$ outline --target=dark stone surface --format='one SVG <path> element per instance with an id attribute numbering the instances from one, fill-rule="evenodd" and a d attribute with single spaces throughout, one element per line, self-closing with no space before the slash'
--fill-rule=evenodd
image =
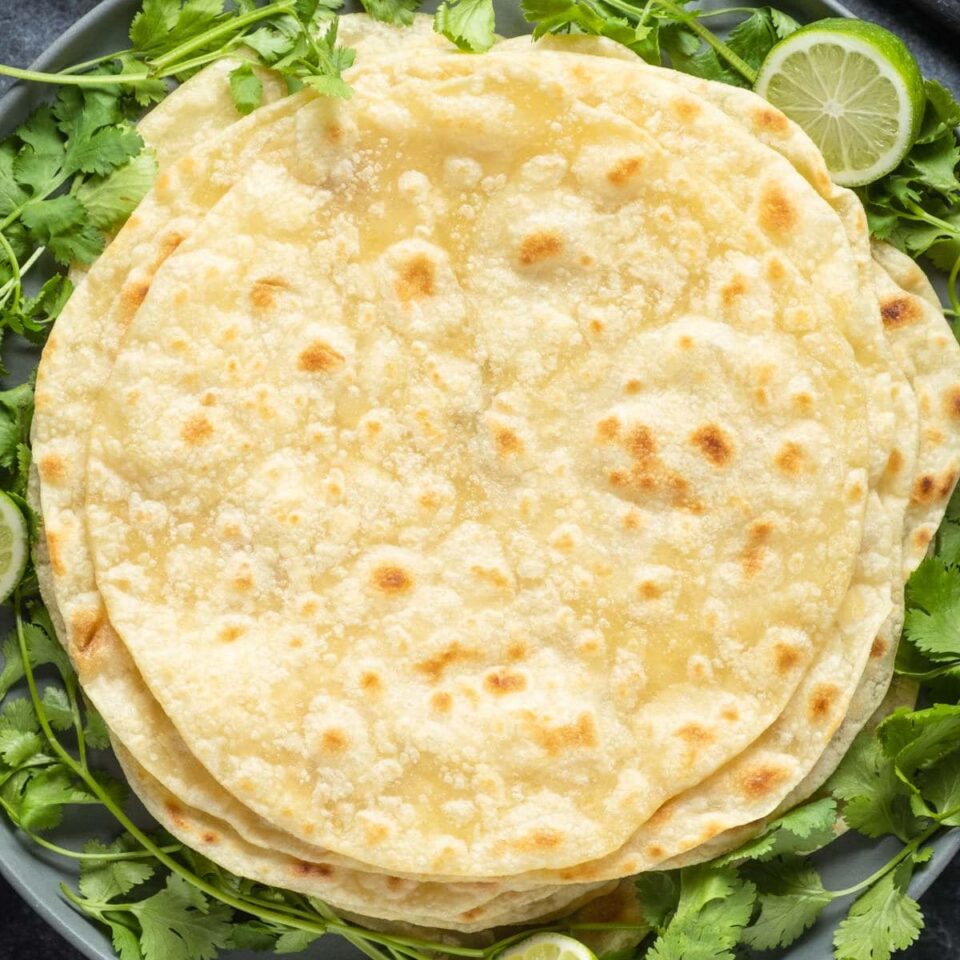
<path id="1" fill-rule="evenodd" d="M 96 0 L 0 0 L 0 63 L 25 66 L 73 22 L 96 5 Z M 960 90 L 960 39 L 935 19 L 910 8 L 910 4 L 899 0 L 846 0 L 846 5 L 857 14 L 895 28 L 921 56 L 925 71 L 951 83 L 955 90 Z M 81 956 L 31 911 L 4 881 L 0 878 L 0 960 L 82 960 Z M 922 900 L 928 923 L 917 945 L 900 955 L 905 960 L 958 960 L 960 956 L 960 861 L 959 857 L 942 875 Z M 960 12 L 960 0 L 927 0 L 951 12 Z"/>

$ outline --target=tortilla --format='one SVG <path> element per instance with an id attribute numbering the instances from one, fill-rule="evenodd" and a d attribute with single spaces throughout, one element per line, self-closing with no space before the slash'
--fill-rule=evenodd
<path id="1" fill-rule="evenodd" d="M 437 57 L 429 63 L 404 67 L 403 101 L 398 96 L 347 105 L 311 104 L 296 116 L 299 136 L 287 161 L 293 169 L 265 160 L 164 264 L 129 332 L 111 383 L 103 392 L 88 465 L 88 523 L 97 550 L 98 582 L 107 598 L 110 617 L 153 689 L 193 750 L 219 781 L 263 816 L 294 835 L 384 869 L 455 876 L 509 875 L 542 868 L 558 869 L 613 852 L 678 788 L 698 782 L 748 745 L 776 716 L 793 688 L 757 655 L 724 662 L 719 647 L 713 678 L 688 677 L 686 659 L 693 650 L 710 651 L 714 635 L 696 639 L 688 628 L 675 640 L 679 663 L 639 664 L 647 670 L 647 704 L 637 704 L 639 670 L 626 686 L 607 686 L 610 659 L 593 676 L 602 676 L 603 689 L 586 698 L 577 688 L 557 685 L 591 676 L 589 643 L 585 652 L 576 647 L 597 611 L 560 628 L 573 630 L 563 652 L 576 666 L 558 663 L 556 648 L 536 645 L 558 625 L 546 617 L 565 590 L 575 604 L 588 603 L 595 577 L 573 579 L 574 565 L 558 557 L 557 574 L 523 574 L 523 562 L 554 546 L 547 540 L 554 530 L 505 547 L 504 530 L 523 527 L 525 502 L 502 496 L 501 486 L 510 491 L 533 476 L 533 493 L 567 510 L 576 499 L 589 529 L 604 532 L 609 541 L 580 549 L 598 560 L 630 551 L 620 546 L 626 519 L 610 508 L 610 497 L 635 510 L 639 492 L 653 482 L 655 509 L 650 523 L 648 556 L 661 556 L 667 570 L 611 571 L 606 616 L 614 619 L 635 617 L 633 593 L 677 591 L 671 611 L 692 609 L 691 624 L 704 624 L 699 599 L 708 594 L 735 645 L 755 638 L 759 621 L 767 625 L 764 641 L 774 659 L 785 635 L 770 626 L 800 627 L 810 637 L 828 630 L 846 593 L 858 553 L 865 487 L 862 480 L 851 480 L 856 511 L 841 496 L 826 497 L 811 478 L 829 466 L 830 456 L 855 446 L 851 436 L 820 445 L 818 430 L 835 431 L 863 410 L 852 398 L 843 401 L 811 436 L 817 466 L 802 478 L 790 476 L 789 496 L 753 465 L 742 475 L 736 457 L 729 465 L 709 460 L 713 453 L 696 453 L 711 426 L 736 448 L 738 417 L 756 415 L 757 387 L 750 375 L 736 383 L 734 357 L 773 368 L 772 377 L 794 370 L 793 345 L 777 340 L 781 331 L 799 350 L 811 351 L 795 375 L 809 379 L 815 397 L 830 396 L 828 383 L 842 395 L 858 380 L 854 370 L 831 373 L 842 360 L 842 343 L 830 344 L 835 316 L 820 307 L 824 296 L 836 311 L 863 296 L 839 220 L 787 164 L 750 139 L 709 107 L 679 134 L 675 128 L 689 104 L 668 84 L 645 78 L 631 108 L 645 112 L 643 155 L 659 176 L 648 202 L 669 196 L 680 218 L 703 224 L 703 233 L 720 239 L 720 255 L 711 251 L 713 263 L 725 253 L 758 261 L 770 249 L 763 234 L 730 220 L 731 210 L 750 210 L 751 164 L 764 166 L 766 177 L 758 225 L 782 234 L 782 214 L 792 221 L 789 237 L 778 237 L 778 249 L 787 250 L 784 284 L 800 283 L 814 309 L 809 316 L 769 317 L 771 326 L 755 343 L 759 315 L 724 317 L 725 325 L 688 316 L 685 302 L 676 321 L 676 341 L 642 327 L 643 303 L 630 311 L 641 315 L 638 331 L 611 329 L 611 335 L 637 339 L 635 349 L 639 355 L 656 357 L 666 367 L 651 370 L 637 360 L 636 376 L 685 414 L 659 438 L 649 424 L 665 419 L 642 393 L 617 397 L 610 392 L 610 347 L 591 342 L 596 371 L 577 369 L 565 380 L 561 349 L 576 349 L 580 339 L 565 340 L 556 296 L 597 308 L 602 330 L 605 304 L 579 291 L 597 283 L 574 253 L 558 246 L 588 249 L 591 220 L 609 204 L 612 179 L 599 183 L 587 146 L 613 140 L 635 149 L 638 128 L 609 116 L 606 98 L 591 85 L 581 100 L 563 104 L 589 130 L 586 146 L 572 152 L 557 136 L 555 150 L 581 166 L 580 186 L 595 191 L 593 210 L 577 211 L 567 195 L 550 205 L 559 194 L 548 172 L 518 174 L 529 158 L 518 144 L 544 143 L 550 136 L 544 109 L 502 139 L 485 174 L 516 178 L 503 193 L 477 201 L 475 247 L 456 253 L 476 276 L 477 287 L 468 290 L 485 325 L 480 327 L 483 362 L 496 384 L 519 381 L 526 388 L 536 387 L 537 409 L 523 394 L 465 409 L 456 403 L 475 403 L 470 380 L 458 382 L 455 401 L 449 397 L 451 370 L 465 376 L 477 358 L 462 358 L 448 342 L 452 318 L 464 317 L 462 293 L 447 266 L 450 249 L 401 239 L 401 218 L 422 217 L 423 237 L 443 227 L 444 191 L 432 198 L 423 177 L 391 169 L 390 176 L 410 184 L 396 194 L 396 211 L 389 211 L 390 239 L 400 243 L 380 261 L 345 270 L 345 288 L 332 295 L 338 277 L 327 276 L 320 282 L 319 250 L 340 260 L 353 258 L 357 235 L 365 234 L 368 252 L 383 228 L 364 203 L 351 207 L 351 194 L 369 187 L 358 186 L 350 168 L 358 143 L 371 152 L 372 177 L 392 159 L 375 153 L 385 132 L 401 141 L 409 158 L 422 136 L 417 118 L 429 112 L 431 143 L 438 141 L 452 153 L 476 150 L 488 123 L 519 109 L 511 82 L 527 92 L 554 90 L 563 76 L 566 90 L 581 80 L 563 58 L 556 58 L 555 76 L 539 64 Z M 360 419 L 342 458 L 344 479 L 338 483 L 308 416 L 327 418 L 333 402 L 322 389 L 314 410 L 313 401 L 294 399 L 300 390 L 318 390 L 316 380 L 299 376 L 342 370 L 371 407 L 414 417 L 395 426 L 411 460 L 400 469 L 436 483 L 414 486 L 418 497 L 437 492 L 443 508 L 444 485 L 461 482 L 459 463 L 480 463 L 496 477 L 477 493 L 479 514 L 467 514 L 468 523 L 441 521 L 443 537 L 426 551 L 415 509 L 425 509 L 419 500 L 406 505 L 394 481 L 369 468 L 362 445 L 375 447 L 393 426 L 385 421 L 369 434 Z M 677 158 L 689 137 L 733 144 L 742 152 L 734 184 L 722 180 L 729 158 L 719 157 L 698 176 L 722 183 L 730 198 L 725 205 L 711 193 L 708 208 Z M 779 555 L 787 542 L 795 549 L 816 529 L 850 530 L 850 547 L 806 553 L 811 570 L 791 570 L 796 599 L 810 576 L 817 585 L 810 593 L 827 602 L 813 607 L 770 588 L 784 574 Z M 372 707 L 352 684 L 363 684 L 364 662 L 375 672 L 384 661 L 378 638 L 392 627 L 396 644 L 411 629 L 420 658 L 404 664 L 407 673 L 393 685 L 383 682 L 384 707 Z M 667 250 L 682 265 L 705 256 L 690 231 L 678 239 L 672 222 L 666 237 L 661 226 L 627 220 L 622 226 L 633 237 L 660 230 L 631 249 L 631 269 L 649 271 L 654 280 L 657 264 L 638 260 L 644 250 Z M 531 663 L 522 681 L 507 669 L 506 651 L 490 649 L 487 610 L 508 608 L 507 631 L 512 627 L 531 638 L 540 663 Z M 429 703 L 450 664 L 479 688 L 480 706 L 463 708 L 465 722 L 451 717 L 431 724 Z M 495 291 L 502 302 L 522 302 L 508 284 L 538 284 L 538 303 L 550 306 L 527 324 L 505 326 L 484 291 Z M 417 336 L 443 345 L 442 364 L 424 381 L 393 317 L 414 317 Z M 379 355 L 380 344 L 356 367 L 350 361 L 354 336 L 363 333 L 365 310 L 388 325 L 393 356 Z M 467 799 L 440 769 L 434 772 L 424 756 L 459 756 L 468 744 L 480 759 L 467 762 L 469 794 L 481 796 L 489 811 Z M 718 411 L 706 404 L 698 410 L 683 392 L 692 368 L 706 385 L 735 380 L 726 402 L 737 405 Z M 680 542 L 737 544 L 728 557 L 721 557 L 714 583 L 695 584 L 703 564 L 693 563 Z M 576 442 L 589 442 L 597 451 L 586 456 L 559 441 L 568 431 L 564 403 L 573 396 L 595 422 Z M 466 599 L 457 593 L 458 585 L 490 581 L 489 600 L 470 587 L 478 612 L 456 638 L 444 633 Z M 191 649 L 194 678 L 223 680 L 236 697 L 236 720 L 230 695 L 200 696 L 180 664 L 181 650 Z M 335 124 L 342 158 L 324 168 L 304 145 Z M 317 633 L 331 613 L 322 608 L 339 589 L 337 620 L 344 620 L 344 611 L 358 610 L 356 633 Z M 498 795 L 497 774 L 484 783 L 495 754 L 501 766 L 513 763 L 508 782 L 521 785 L 519 800 Z M 319 650 L 351 650 L 350 662 L 342 662 L 343 678 L 328 683 L 329 667 L 316 663 Z M 397 752 L 402 741 L 420 751 L 417 764 L 378 766 L 377 756 Z M 552 478 L 530 471 L 537 459 L 525 460 L 541 443 L 558 458 Z M 465 446 L 450 432 L 450 421 L 478 418 L 488 435 L 469 436 Z M 505 761 L 501 739 L 527 727 L 534 742 Z M 509 591 L 517 575 L 547 581 L 541 594 L 530 587 L 504 604 L 497 591 Z M 311 558 L 294 558 L 288 536 L 331 545 Z M 686 462 L 660 463 L 657 447 L 674 450 L 687 434 L 692 452 Z M 266 222 L 281 195 L 295 198 L 291 223 Z M 530 357 L 524 347 L 548 334 L 559 358 Z M 457 804 L 464 823 L 438 825 L 435 812 L 444 802 Z M 669 275 L 664 274 L 658 317 L 666 323 L 673 318 Z M 777 512 L 772 531 L 760 514 L 744 517 L 743 504 L 766 504 Z M 217 330 L 198 329 L 195 321 L 186 339 L 177 316 L 208 316 Z M 515 707 L 505 723 L 499 677 L 508 686 L 526 686 L 512 694 Z M 210 541 L 193 537 L 190 516 L 220 517 L 206 528 Z M 614 659 L 631 646 L 644 625 L 636 623 L 636 635 L 607 641 Z M 184 420 L 176 430 L 159 423 L 152 404 L 157 404 Z M 759 552 L 778 559 L 754 572 L 755 537 L 770 538 Z M 696 536 L 697 517 L 718 513 L 712 537 Z M 364 525 L 376 531 L 353 548 L 349 533 L 364 513 Z M 486 96 L 460 97 L 463 70 L 476 70 L 469 78 Z M 223 353 L 219 330 L 237 324 L 236 346 Z M 246 278 L 246 289 L 216 283 L 217 270 Z M 527 212 L 526 234 L 504 232 L 504 212 L 514 223 Z M 286 298 L 279 314 L 257 324 L 256 311 Z M 158 559 L 177 557 L 175 585 L 167 582 Z M 209 304 L 192 303 L 186 291 L 215 290 L 216 299 Z M 300 729 L 295 742 L 278 743 L 269 729 Z M 243 640 L 256 622 L 257 645 L 267 643 L 254 658 Z M 213 586 L 195 573 L 220 567 L 227 577 Z M 251 581 L 251 601 L 238 600 L 231 583 Z M 847 519 L 822 527 L 825 509 L 844 510 Z M 242 423 L 233 416 L 242 395 L 254 401 Z M 276 496 L 270 493 L 271 477 L 256 466 L 275 459 Z M 824 576 L 826 565 L 850 561 L 849 574 Z M 337 326 L 338 313 L 356 311 L 356 328 Z M 706 731 L 693 751 L 679 730 Z M 577 463 L 592 461 L 592 472 L 569 483 Z M 739 718 L 727 721 L 719 715 L 733 696 Z M 239 250 L 267 253 L 257 257 L 254 276 Z M 232 552 L 226 545 L 239 525 L 243 550 Z M 440 430 L 443 457 L 438 462 L 430 430 Z M 654 111 L 672 109 L 671 119 L 662 131 Z M 318 190 L 313 180 L 337 180 L 337 191 Z M 616 285 L 623 267 L 618 263 L 602 280 Z M 417 410 L 438 411 L 441 417 L 422 424 Z M 276 370 L 282 407 L 267 384 Z M 692 457 L 701 455 L 716 473 L 699 471 Z M 204 383 L 203 396 L 213 397 L 206 407 L 190 390 Z M 311 327 L 308 317 L 329 316 L 328 327 Z M 329 711 L 343 719 L 329 730 L 322 718 Z M 185 467 L 161 476 L 161 464 L 177 462 Z M 513 248 L 524 277 L 502 252 Z M 331 534 L 331 513 L 348 533 Z M 240 499 L 220 501 L 225 483 Z M 284 796 L 291 813 L 276 809 L 275 796 Z M 690 351 L 686 343 L 700 338 L 707 348 Z M 270 600 L 260 606 L 258 575 Z M 778 426 L 771 434 L 771 442 L 787 442 Z M 656 624 L 669 637 L 674 618 Z M 417 154 L 419 174 L 433 161 Z M 441 182 L 443 170 L 426 178 L 427 186 Z M 454 463 L 453 475 L 440 471 L 440 463 Z M 866 608 L 885 616 L 883 601 Z M 408 717 L 388 701 L 407 703 Z M 764 436 L 764 427 L 750 427 L 749 436 Z M 713 421 L 729 417 L 729 433 Z M 638 296 L 654 289 L 654 282 L 637 288 Z M 810 332 L 794 338 L 790 324 Z M 164 316 L 164 331 L 153 326 L 155 317 Z M 202 704 L 217 702 L 216 718 Z M 432 802 L 422 806 L 416 798 L 429 793 Z M 842 466 L 834 476 L 855 477 Z M 876 589 L 890 593 L 881 575 Z M 364 494 L 350 504 L 351 488 Z M 558 375 L 554 391 L 547 390 L 551 376 Z M 346 498 L 346 509 L 327 498 Z M 703 483 L 702 493 L 691 493 L 694 483 Z M 261 656 L 277 671 L 264 671 Z M 795 665 L 809 662 L 805 649 Z M 311 586 L 332 577 L 323 590 Z M 434 100 L 439 87 L 449 99 Z M 740 499 L 730 499 L 734 480 Z M 617 379 L 632 379 L 629 367 Z M 622 79 L 616 69 L 605 80 Z M 421 273 L 431 274 L 425 291 Z M 365 719 L 362 710 L 373 710 L 373 719 Z M 786 198 L 799 197 L 796 210 Z M 751 604 L 739 601 L 749 591 Z M 261 383 L 261 402 L 254 400 Z"/>

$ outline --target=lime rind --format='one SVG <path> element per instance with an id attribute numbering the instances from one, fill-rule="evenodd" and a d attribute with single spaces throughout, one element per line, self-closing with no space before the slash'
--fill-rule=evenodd
<path id="1" fill-rule="evenodd" d="M 29 552 L 29 537 L 26 522 L 21 511 L 11 498 L 0 491 L 0 602 L 5 601 L 13 591 L 21 579 L 27 564 Z"/>
<path id="2" fill-rule="evenodd" d="M 761 67 L 755 90 L 799 124 L 820 149 L 837 184 L 856 187 L 873 181 L 895 169 L 912 145 L 922 119 L 925 102 L 923 80 L 915 61 L 903 42 L 882 28 L 862 21 L 832 19 L 818 22 L 796 32 L 774 47 Z"/>
<path id="3" fill-rule="evenodd" d="M 532 936 L 508 948 L 500 955 L 499 960 L 596 960 L 595 956 L 589 948 L 579 941 L 571 937 L 555 933 L 540 933 Z"/>

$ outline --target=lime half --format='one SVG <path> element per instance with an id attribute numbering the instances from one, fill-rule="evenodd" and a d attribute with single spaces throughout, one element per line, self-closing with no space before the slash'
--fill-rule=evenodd
<path id="1" fill-rule="evenodd" d="M 553 933 L 543 933 L 534 935 L 506 949 L 500 956 L 500 960 L 597 960 L 591 950 L 579 941 L 569 936 Z"/>
<path id="2" fill-rule="evenodd" d="M 29 538 L 26 522 L 21 511 L 11 498 L 0 491 L 0 602 L 7 599 L 21 579 L 27 563 Z"/>
<path id="3" fill-rule="evenodd" d="M 835 182 L 848 187 L 870 183 L 894 169 L 909 150 L 917 134 L 925 106 L 923 78 L 913 56 L 901 40 L 883 28 L 861 20 L 825 19 L 802 28 L 773 47 L 762 66 L 754 89 L 802 127 L 821 150 Z"/>

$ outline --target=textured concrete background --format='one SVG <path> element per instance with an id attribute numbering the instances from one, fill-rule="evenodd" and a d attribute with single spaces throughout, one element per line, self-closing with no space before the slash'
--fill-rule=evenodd
<path id="1" fill-rule="evenodd" d="M 881 22 L 898 31 L 919 55 L 926 74 L 937 76 L 960 92 L 960 35 L 953 34 L 940 22 L 911 7 L 909 0 L 845 0 L 847 6 L 858 15 Z M 97 0 L 0 0 L 0 63 L 25 66 L 73 22 L 96 5 Z M 0 960 L 82 960 L 81 956 L 32 912 L 0 878 Z M 899 955 L 904 960 L 957 960 L 960 956 L 960 861 L 960 857 L 942 875 L 921 901 L 928 922 L 919 942 L 911 949 Z M 960 0 L 922 0 L 929 4 L 960 15 Z M 7 86 L 0 83 L 0 92 Z"/>

